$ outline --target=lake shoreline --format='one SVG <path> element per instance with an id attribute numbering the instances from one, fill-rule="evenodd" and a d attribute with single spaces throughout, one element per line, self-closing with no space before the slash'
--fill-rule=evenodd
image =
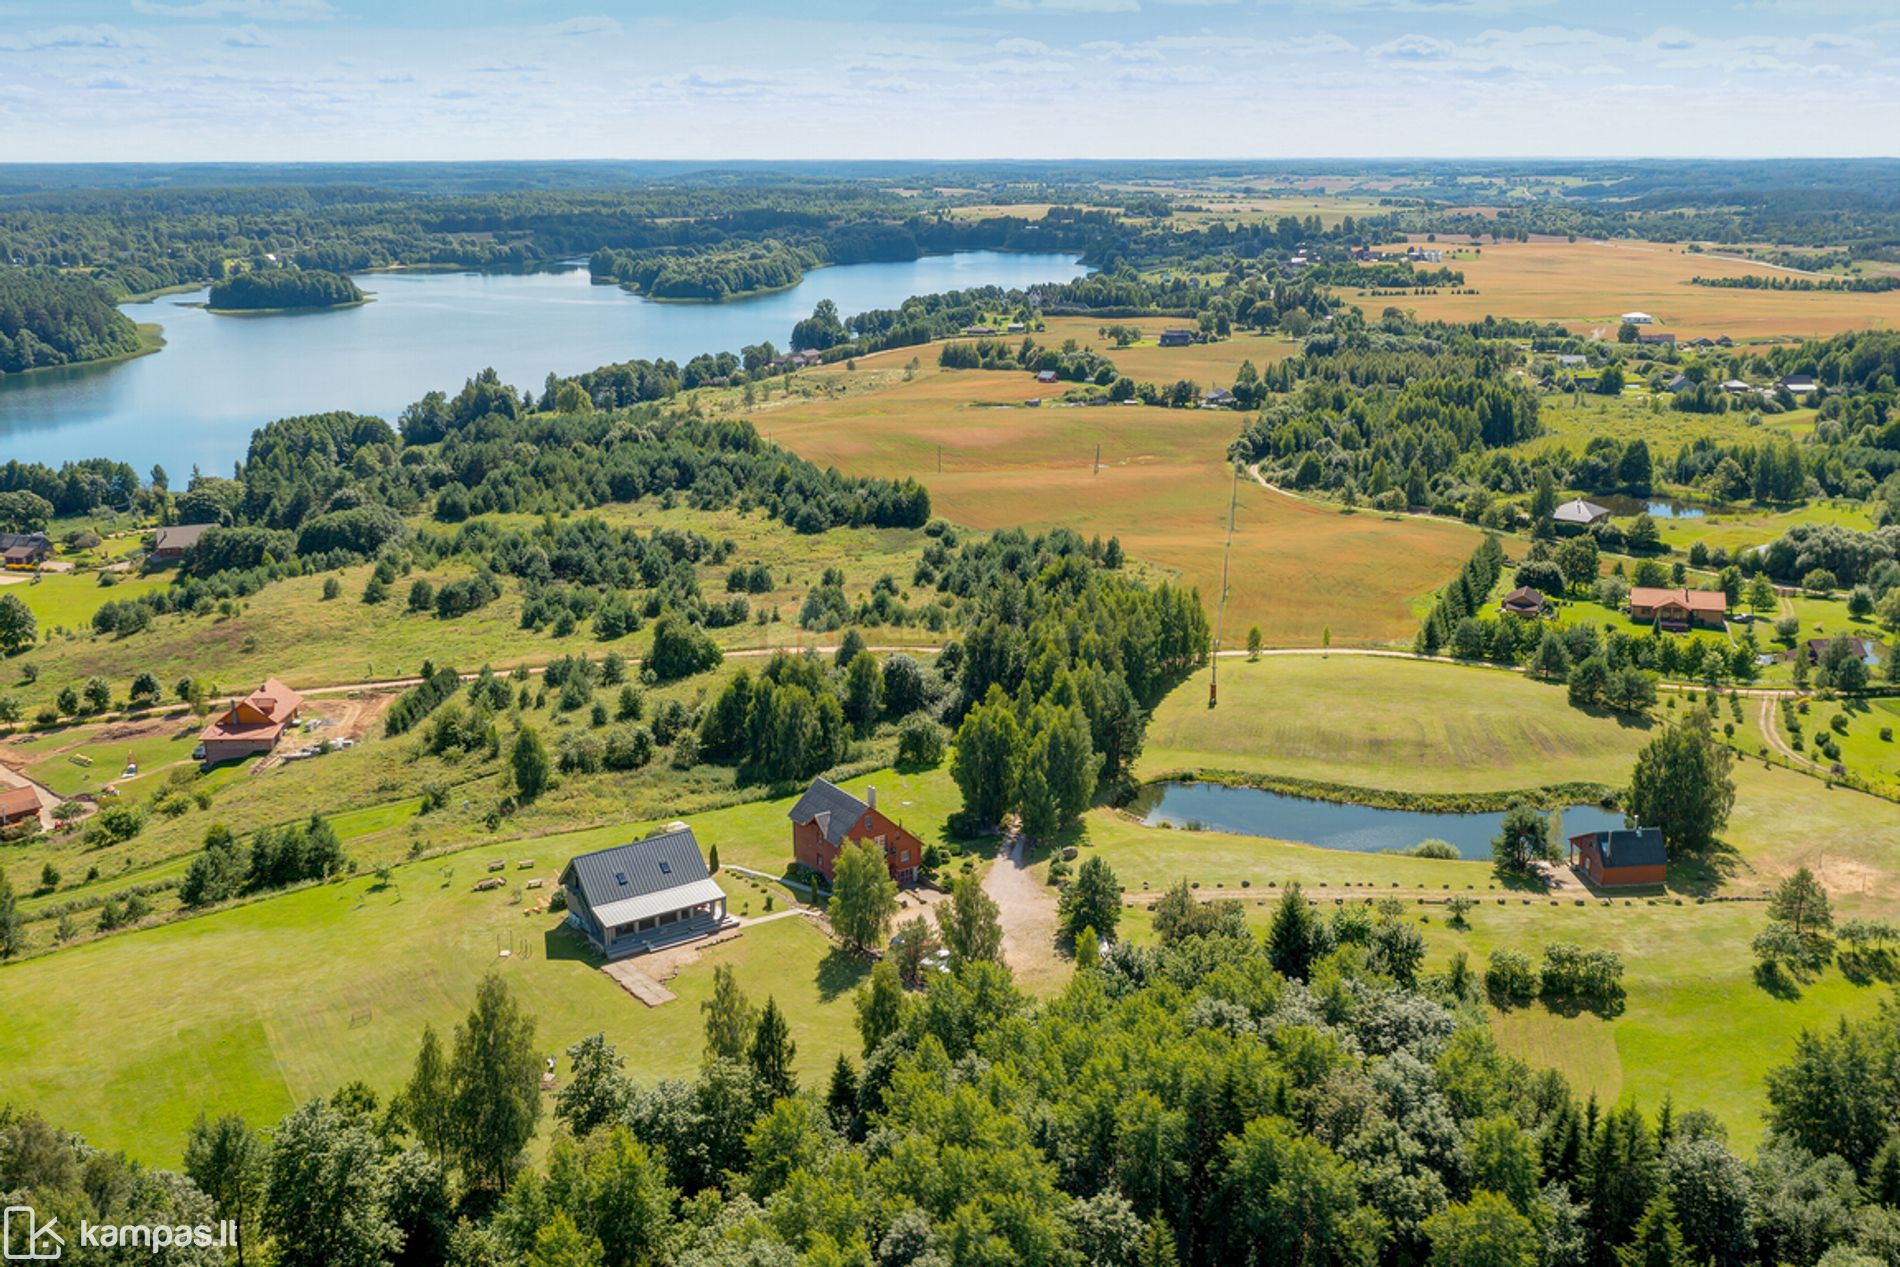
<path id="1" fill-rule="evenodd" d="M 141 346 L 136 350 L 116 354 L 108 357 L 92 358 L 64 363 L 60 365 L 38 366 L 28 369 L 0 375 L 3 379 L 12 380 L 27 379 L 31 376 L 55 371 L 104 367 L 132 360 L 159 352 L 167 345 L 161 324 L 152 322 L 135 323 Z"/>

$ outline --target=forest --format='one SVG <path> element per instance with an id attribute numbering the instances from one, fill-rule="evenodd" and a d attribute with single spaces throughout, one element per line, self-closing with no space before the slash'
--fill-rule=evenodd
<path id="1" fill-rule="evenodd" d="M 365 294 L 349 277 L 316 268 L 272 268 L 236 273 L 213 284 L 209 293 L 208 306 L 215 311 L 238 311 L 336 307 L 364 302 Z"/>
<path id="2" fill-rule="evenodd" d="M 0 268 L 0 375 L 138 353 L 141 345 L 136 325 L 117 310 L 103 289 L 84 277 L 63 275 L 45 270 Z"/>

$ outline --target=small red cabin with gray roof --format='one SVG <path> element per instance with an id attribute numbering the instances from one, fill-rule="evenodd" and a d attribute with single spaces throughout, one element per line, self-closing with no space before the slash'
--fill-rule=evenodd
<path id="1" fill-rule="evenodd" d="M 1661 831 L 1654 827 L 1633 828 L 1588 832 L 1569 838 L 1571 866 L 1580 868 L 1595 886 L 1661 885 L 1666 881 L 1667 852 Z"/>
<path id="2" fill-rule="evenodd" d="M 891 876 L 901 884 L 914 883 L 922 862 L 923 842 L 877 808 L 876 788 L 869 788 L 863 801 L 819 776 L 815 779 L 788 814 L 793 826 L 793 844 L 795 861 L 823 875 L 828 882 L 834 879 L 836 859 L 846 841 L 869 841 L 883 849 Z"/>

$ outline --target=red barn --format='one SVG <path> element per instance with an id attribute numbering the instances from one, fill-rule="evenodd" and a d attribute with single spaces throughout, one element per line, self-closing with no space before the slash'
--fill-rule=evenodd
<path id="1" fill-rule="evenodd" d="M 1581 867 L 1593 885 L 1604 887 L 1663 884 L 1666 876 L 1667 854 L 1660 828 L 1647 827 L 1592 832 L 1570 837 L 1571 865 Z"/>
<path id="2" fill-rule="evenodd" d="M 822 874 L 828 881 L 833 879 L 836 859 L 846 841 L 869 841 L 883 849 L 891 876 L 901 884 L 915 883 L 922 858 L 924 843 L 877 809 L 876 788 L 868 788 L 864 801 L 820 777 L 815 779 L 788 814 L 793 826 L 793 848 L 796 861 Z"/>

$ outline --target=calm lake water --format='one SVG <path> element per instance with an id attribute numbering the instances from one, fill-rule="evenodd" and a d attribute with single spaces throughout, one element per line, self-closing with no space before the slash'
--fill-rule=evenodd
<path id="1" fill-rule="evenodd" d="M 1208 830 L 1302 842 L 1325 848 L 1367 852 L 1410 849 L 1426 839 L 1445 839 L 1467 859 L 1488 859 L 1503 818 L 1503 813 L 1442 813 L 1388 809 L 1294 797 L 1265 790 L 1198 781 L 1148 785 L 1133 806 L 1148 825 L 1198 823 Z M 1589 831 L 1622 828 L 1622 814 L 1587 805 L 1566 808 L 1560 826 L 1565 837 Z"/>
<path id="2" fill-rule="evenodd" d="M 1599 495 L 1590 499 L 1610 510 L 1614 515 L 1629 516 L 1645 513 L 1658 520 L 1686 520 L 1703 518 L 1709 511 L 1704 507 L 1671 499 L 1643 499 L 1620 495 Z"/>
<path id="3" fill-rule="evenodd" d="M 570 374 L 633 358 L 685 360 L 702 352 L 733 351 L 768 339 L 785 350 L 792 327 L 822 299 L 833 299 L 842 314 L 896 306 L 909 296 L 987 285 L 1021 288 L 1079 277 L 1088 271 L 1072 255 L 968 252 L 903 262 L 858 264 L 817 270 L 787 291 L 719 305 L 654 303 L 611 285 L 593 285 L 584 267 L 537 273 L 378 273 L 357 277 L 376 301 L 357 308 L 281 315 L 218 316 L 201 309 L 207 292 L 173 295 L 122 309 L 135 321 L 161 324 L 168 344 L 157 353 L 110 365 L 66 368 L 0 378 L 0 458 L 47 462 L 101 456 L 130 462 L 142 474 L 162 462 L 178 487 L 194 463 L 222 475 L 245 453 L 253 428 L 280 417 L 342 409 L 395 419 L 402 408 L 434 388 L 454 392 L 472 373 L 493 365 L 505 382 L 539 391 L 548 372 Z"/>

